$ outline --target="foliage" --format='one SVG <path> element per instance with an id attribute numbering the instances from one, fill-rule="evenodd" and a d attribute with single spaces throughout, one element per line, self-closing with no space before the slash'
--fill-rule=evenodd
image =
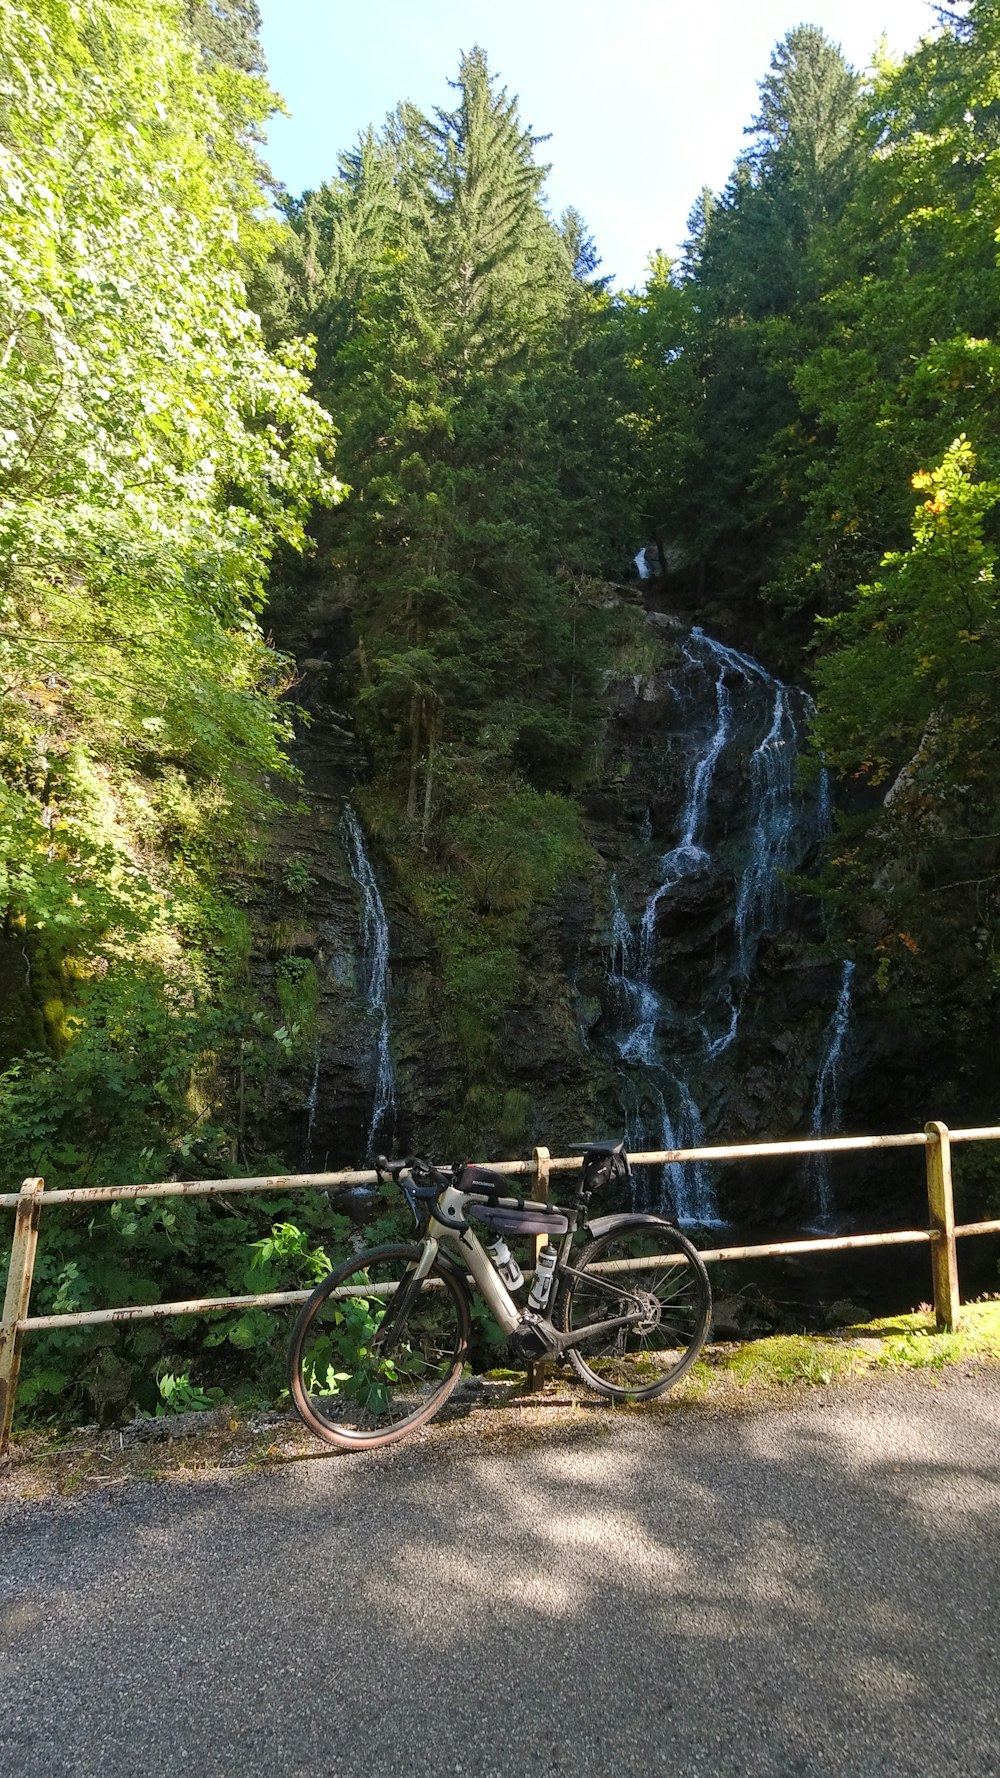
<path id="1" fill-rule="evenodd" d="M 1000 482 L 979 479 L 971 446 L 963 435 L 951 445 L 939 467 L 914 474 L 913 486 L 922 496 L 914 515 L 912 548 L 884 555 L 879 580 L 861 588 L 846 611 L 824 625 L 838 645 L 819 662 L 817 676 L 824 702 L 816 733 L 828 760 L 840 771 L 863 774 L 877 785 L 910 760 L 911 768 L 897 795 L 920 783 L 931 786 L 945 765 L 971 779 L 993 781 L 997 773 L 988 756 L 996 744 L 995 712 L 990 689 L 1000 667 L 995 545 L 984 536 L 984 527 L 1000 501 Z"/>
<path id="2" fill-rule="evenodd" d="M 89 1007 L 104 1032 L 112 1000 L 126 1017 L 125 971 L 138 973 L 143 1021 L 162 981 L 161 1038 L 176 1030 L 178 1066 L 190 1070 L 192 999 L 238 965 L 246 947 L 216 885 L 225 856 L 251 857 L 256 824 L 269 805 L 263 774 L 283 770 L 285 663 L 266 644 L 257 623 L 269 555 L 277 541 L 299 547 L 310 502 L 337 495 L 327 467 L 330 421 L 307 392 L 305 347 L 269 353 L 246 303 L 241 272 L 270 239 L 246 128 L 272 104 L 262 80 L 191 48 L 180 33 L 181 8 L 138 0 L 100 0 L 85 12 L 59 0 L 31 9 L 0 3 L 0 50 L 7 77 L 1 179 L 0 537 L 5 568 L 0 594 L 3 741 L 0 745 L 0 894 L 6 938 L 23 959 L 24 987 L 4 1005 L 8 1057 L 31 1046 L 57 1057 L 85 1031 Z"/>
<path id="3" fill-rule="evenodd" d="M 972 448 L 964 437 L 955 441 L 938 467 L 913 476 L 922 498 L 914 515 L 912 549 L 886 554 L 878 580 L 860 589 L 853 604 L 826 626 L 837 644 L 817 665 L 821 702 L 816 728 L 818 743 L 837 770 L 873 787 L 888 784 L 862 827 L 855 824 L 847 847 L 841 839 L 837 856 L 850 871 L 853 894 L 866 900 L 869 932 L 874 924 L 883 981 L 890 964 L 920 975 L 954 972 L 958 945 L 967 952 L 965 999 L 993 997 L 996 986 L 996 929 L 992 888 L 1000 879 L 998 842 L 1000 746 L 993 689 L 1000 669 L 1000 621 L 995 574 L 996 547 L 986 534 L 1000 500 L 1000 483 L 978 477 Z"/>
<path id="4" fill-rule="evenodd" d="M 249 925 L 237 902 L 260 858 L 271 775 L 285 772 L 287 663 L 266 642 L 259 623 L 272 550 L 301 548 L 308 511 L 339 496 L 330 468 L 332 422 L 308 392 L 309 345 L 269 349 L 246 299 L 245 275 L 265 258 L 275 231 L 266 214 L 254 141 L 274 99 L 256 71 L 254 6 L 157 0 L 42 0 L 30 7 L 0 0 L 0 59 L 4 72 L 0 145 L 0 557 L 0 1113 L 9 1185 L 34 1169 L 52 1185 L 224 1172 L 233 1166 L 233 1138 L 219 1115 L 227 1074 L 241 1068 L 249 1096 L 281 1058 L 281 1043 L 255 1008 L 246 975 Z M 72 1216 L 45 1231 L 38 1300 L 64 1309 L 199 1291 L 202 1244 L 213 1214 L 202 1204 L 122 1205 L 83 1228 Z M 110 1415 L 135 1391 L 149 1390 L 164 1331 L 146 1326 L 111 1344 L 101 1331 L 47 1335 L 29 1356 L 28 1401 L 84 1401 Z M 223 1239 L 214 1263 L 232 1263 Z M 254 1219 L 239 1218 L 244 1247 Z"/>
<path id="5" fill-rule="evenodd" d="M 426 115 L 404 104 L 341 161 L 339 177 L 287 207 L 289 230 L 277 253 L 268 316 L 276 332 L 292 313 L 317 339 L 316 389 L 338 415 L 338 457 L 354 496 L 321 527 L 319 562 L 342 588 L 356 643 L 354 709 L 375 773 L 357 800 L 397 869 L 400 888 L 435 932 L 452 1035 L 470 1086 L 481 1085 L 504 1012 L 516 995 L 531 911 L 587 860 L 574 790 L 585 781 L 599 727 L 599 695 L 610 630 L 607 593 L 596 576 L 609 557 L 625 562 L 637 449 L 624 417 L 634 400 L 626 352 L 581 219 L 571 211 L 555 226 L 540 203 L 546 169 L 512 99 L 475 48 L 460 63 L 452 107 Z M 296 608 L 300 593 L 290 581 L 284 600 Z"/>
<path id="6" fill-rule="evenodd" d="M 787 596 L 808 598 L 823 611 L 835 610 L 857 582 L 869 579 L 886 549 L 906 545 L 910 477 L 917 465 L 938 463 L 957 434 L 967 433 L 990 474 L 994 473 L 996 290 L 997 76 L 1000 14 L 994 0 L 976 0 L 963 29 L 948 25 L 897 66 L 884 62 L 869 101 L 865 157 L 851 201 L 825 245 L 823 329 L 794 374 L 806 429 L 818 440 L 812 459 L 804 533 Z"/>
<path id="7" fill-rule="evenodd" d="M 760 109 L 746 132 L 752 139 L 719 199 L 705 192 L 691 217 L 692 233 L 680 271 L 669 270 L 674 338 L 665 360 L 654 333 L 641 354 L 652 375 L 660 362 L 661 410 L 657 456 L 665 465 L 671 541 L 697 569 L 701 587 L 710 575 L 725 584 L 729 598 L 754 599 L 780 566 L 794 537 L 803 490 L 803 447 L 793 375 L 817 327 L 816 307 L 823 285 L 818 262 L 822 243 L 850 194 L 858 158 L 859 81 L 837 48 L 813 25 L 792 29 L 777 47 L 760 90 Z M 665 305 L 664 266 L 654 264 L 646 296 L 652 314 Z"/>
<path id="8" fill-rule="evenodd" d="M 263 74 L 264 58 L 259 35 L 262 21 L 257 0 L 183 0 L 181 20 L 210 63 L 224 63 L 247 74 Z"/>
<path id="9" fill-rule="evenodd" d="M 465 1143 L 473 1142 L 483 1125 L 485 1104 L 476 1094 L 493 1053 L 505 1011 L 515 1002 L 523 982 L 521 948 L 535 906 L 553 895 L 563 879 L 588 867 L 590 855 L 584 839 L 579 805 L 567 798 L 533 790 L 513 777 L 504 795 L 481 770 L 474 755 L 450 758 L 441 791 L 444 801 L 437 861 L 410 874 L 409 883 L 414 908 L 433 933 L 441 957 L 441 984 L 460 1053 L 472 1077 L 461 1114 L 466 1120 Z M 512 1124 L 509 1105 L 499 1119 L 508 1132 Z"/>
<path id="10" fill-rule="evenodd" d="M 156 1381 L 161 1399 L 156 1411 L 158 1417 L 184 1413 L 207 1411 L 224 1399 L 222 1390 L 216 1389 L 206 1391 L 192 1383 L 189 1372 L 178 1374 L 168 1371 L 161 1371 Z"/>

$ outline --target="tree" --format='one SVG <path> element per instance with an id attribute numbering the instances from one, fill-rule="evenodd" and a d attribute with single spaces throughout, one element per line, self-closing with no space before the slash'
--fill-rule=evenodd
<path id="1" fill-rule="evenodd" d="M 403 105 L 341 161 L 339 177 L 287 212 L 299 259 L 300 322 L 318 337 L 317 390 L 339 419 L 338 461 L 354 492 L 323 526 L 318 572 L 340 580 L 356 638 L 354 706 L 375 770 L 362 796 L 368 818 L 399 858 L 407 892 L 441 941 L 441 973 L 459 1045 L 474 1082 L 518 981 L 518 951 L 532 907 L 582 855 L 579 808 L 566 795 L 585 773 L 609 622 L 587 580 L 633 534 L 609 485 L 632 444 L 619 419 L 628 404 L 621 343 L 584 223 L 574 212 L 555 225 L 543 209 L 539 137 L 521 122 L 516 103 L 475 48 L 461 60 L 452 104 L 429 116 Z M 519 857 L 528 832 L 538 859 L 529 871 Z"/>
<path id="2" fill-rule="evenodd" d="M 992 0 L 970 7 L 967 29 L 930 38 L 898 67 L 883 66 L 873 98 L 869 138 L 872 150 L 856 193 L 829 243 L 826 335 L 804 356 L 794 378 L 808 427 L 825 443 L 813 462 L 806 528 L 795 573 L 788 576 L 789 594 L 828 613 L 838 609 L 855 584 L 871 576 L 887 546 L 902 548 L 908 535 L 910 477 L 915 464 L 938 462 L 958 432 L 967 431 L 987 475 L 993 474 L 998 439 L 993 394 L 1000 308 L 997 300 L 995 222 L 997 205 L 1000 12 Z"/>
<path id="3" fill-rule="evenodd" d="M 695 316 L 689 284 L 677 278 L 673 264 L 659 252 L 651 257 L 645 287 L 622 298 L 617 313 L 617 330 L 628 369 L 628 413 L 624 422 L 635 444 L 632 464 L 617 463 L 618 476 L 631 475 L 635 504 L 643 522 L 642 541 L 657 544 L 661 568 L 675 561 L 680 529 L 678 514 L 685 478 L 695 479 L 698 444 L 695 428 L 700 393 L 694 383 Z"/>
<path id="4" fill-rule="evenodd" d="M 565 241 L 539 207 L 545 169 L 533 159 L 538 139 L 520 125 L 513 99 L 492 80 L 481 50 L 461 61 L 455 107 L 428 118 L 401 106 L 380 137 L 366 135 L 323 200 L 323 294 L 314 313 L 320 345 L 319 382 L 342 422 L 341 459 L 358 496 L 331 527 L 331 546 L 364 586 L 363 608 L 356 615 L 365 663 L 360 705 L 387 772 L 405 770 L 405 808 L 426 834 L 445 737 L 459 741 L 499 689 L 509 705 L 512 685 L 559 677 L 565 623 L 556 615 L 566 596 L 542 565 L 566 550 L 573 570 L 583 569 L 592 550 L 581 533 L 578 501 L 561 497 L 549 395 L 580 336 L 573 305 L 597 300 L 575 278 L 580 241 Z M 310 202 L 306 214 L 315 228 L 319 206 Z"/>
<path id="5" fill-rule="evenodd" d="M 912 477 L 920 498 L 913 517 L 911 548 L 885 554 L 876 580 L 860 588 L 843 612 L 824 626 L 829 647 L 819 664 L 816 740 L 831 768 L 872 792 L 866 817 L 853 819 L 835 843 L 839 893 L 847 925 L 862 930 L 880 962 L 883 981 L 893 964 L 948 991 L 948 1008 L 954 1007 L 956 982 L 965 1003 L 987 1001 L 996 995 L 997 887 L 1000 883 L 1000 729 L 994 691 L 1000 675 L 1000 629 L 995 516 L 1000 505 L 1000 480 L 981 478 L 970 443 L 961 436 L 947 450 L 940 464 Z"/>
<path id="6" fill-rule="evenodd" d="M 85 10 L 54 0 L 30 9 L 0 0 L 0 60 L 8 71 L 1 178 L 0 409 L 0 655 L 3 689 L 0 885 L 5 935 L 24 952 L 26 992 L 8 1004 L 7 1054 L 26 1041 L 60 1054 L 83 1019 L 78 1005 L 90 979 L 112 981 L 159 957 L 165 998 L 214 978 L 212 921 L 229 918 L 213 896 L 213 870 L 267 804 L 264 773 L 282 770 L 286 721 L 276 703 L 289 674 L 258 628 L 268 559 L 277 541 L 297 548 L 311 501 L 337 497 L 329 465 L 331 421 L 308 394 L 306 347 L 268 354 L 246 300 L 241 270 L 270 240 L 245 129 L 271 107 L 261 80 L 206 61 L 181 35 L 181 9 L 152 0 L 97 0 Z M 169 954 L 179 925 L 188 927 L 183 967 Z"/>
<path id="7" fill-rule="evenodd" d="M 839 207 L 841 199 L 848 194 L 859 161 L 858 122 L 860 81 L 839 50 L 816 26 L 802 25 L 789 32 L 774 51 L 768 74 L 760 85 L 760 109 L 746 131 L 755 139 L 750 158 L 761 177 L 779 168 L 797 191 L 797 220 L 814 223 L 820 214 Z"/>
<path id="8" fill-rule="evenodd" d="M 267 71 L 260 36 L 262 21 L 257 0 L 183 0 L 183 21 L 189 34 L 200 46 L 210 65 L 227 65 L 245 74 L 262 75 Z"/>
<path id="9" fill-rule="evenodd" d="M 817 308 L 822 286 L 818 270 L 821 241 L 847 199 L 858 164 L 859 81 L 837 48 L 816 27 L 802 26 L 789 33 L 777 47 L 760 90 L 760 109 L 747 131 L 753 139 L 716 204 L 704 192 L 691 217 L 682 273 L 692 307 L 689 440 L 690 462 L 674 512 L 690 554 L 732 591 L 753 597 L 773 578 L 796 535 L 804 489 L 798 399 L 793 386 L 794 371 L 819 324 Z"/>

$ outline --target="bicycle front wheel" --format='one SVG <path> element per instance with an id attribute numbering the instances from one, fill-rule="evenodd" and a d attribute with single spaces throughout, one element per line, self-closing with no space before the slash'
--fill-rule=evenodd
<path id="1" fill-rule="evenodd" d="M 595 1240 L 583 1251 L 572 1275 L 566 1278 L 557 1312 L 558 1324 L 567 1332 L 579 1330 L 580 1340 L 567 1354 L 575 1371 L 588 1386 L 616 1401 L 650 1400 L 678 1382 L 693 1365 L 707 1337 L 711 1315 L 711 1294 L 707 1272 L 695 1247 L 671 1225 L 640 1220 L 622 1225 Z M 586 1325 L 632 1312 L 639 1317 L 629 1325 L 587 1338 Z"/>
<path id="2" fill-rule="evenodd" d="M 317 1436 L 334 1445 L 363 1449 L 397 1440 L 427 1422 L 443 1405 L 460 1378 L 467 1353 L 470 1329 L 469 1301 L 463 1280 L 439 1258 L 414 1291 L 414 1271 L 423 1249 L 416 1244 L 392 1244 L 359 1252 L 336 1267 L 307 1300 L 293 1329 L 289 1353 L 290 1389 L 300 1416 Z"/>

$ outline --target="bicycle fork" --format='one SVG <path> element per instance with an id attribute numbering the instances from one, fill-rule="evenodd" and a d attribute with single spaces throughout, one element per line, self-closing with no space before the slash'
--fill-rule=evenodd
<path id="1" fill-rule="evenodd" d="M 421 1255 L 415 1267 L 393 1293 L 389 1300 L 372 1345 L 384 1356 L 393 1351 L 405 1329 L 410 1310 L 433 1266 L 439 1250 L 439 1242 L 430 1236 L 423 1244 Z"/>

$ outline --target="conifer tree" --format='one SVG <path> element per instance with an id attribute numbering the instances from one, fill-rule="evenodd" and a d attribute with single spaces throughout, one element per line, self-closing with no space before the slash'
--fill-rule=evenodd
<path id="1" fill-rule="evenodd" d="M 778 44 L 760 91 L 760 107 L 747 132 L 753 139 L 717 204 L 702 199 L 693 216 L 683 270 L 696 318 L 690 344 L 697 397 L 693 413 L 691 470 L 678 515 L 691 552 L 732 591 L 756 594 L 775 574 L 796 535 L 802 491 L 798 402 L 791 385 L 795 368 L 816 324 L 814 311 L 820 292 L 815 262 L 820 238 L 844 207 L 858 163 L 859 82 L 839 51 L 815 26 L 799 26 Z"/>

